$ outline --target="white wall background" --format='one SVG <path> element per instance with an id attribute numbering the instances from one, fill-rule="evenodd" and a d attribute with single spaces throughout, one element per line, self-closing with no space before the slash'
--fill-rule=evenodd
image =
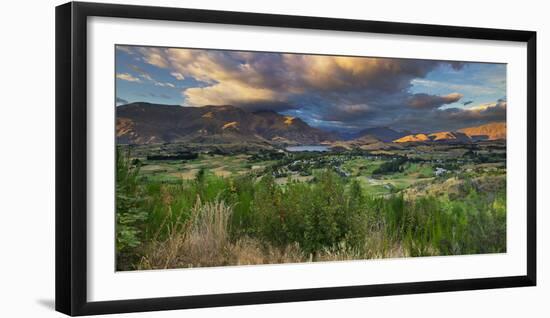
<path id="1" fill-rule="evenodd" d="M 2 6 L 0 22 L 0 93 L 0 227 L 0 317 L 63 317 L 53 310 L 54 293 L 54 7 L 63 1 L 8 1 Z M 321 1 L 272 0 L 268 1 L 238 0 L 170 0 L 146 1 L 130 0 L 110 2 L 227 10 L 410 22 L 534 30 L 538 31 L 538 180 L 538 252 L 539 278 L 537 287 L 400 296 L 237 307 L 120 315 L 115 317 L 219 317 L 291 317 L 298 316 L 329 317 L 341 315 L 352 315 L 424 317 L 542 317 L 550 315 L 550 280 L 548 266 L 550 235 L 543 230 L 550 225 L 546 213 L 550 205 L 548 201 L 550 169 L 541 163 L 550 160 L 550 146 L 542 137 L 550 135 L 550 125 L 545 124 L 550 118 L 549 110 L 546 106 L 550 101 L 550 97 L 545 89 L 550 83 L 550 70 L 546 57 L 550 56 L 550 26 L 544 1 L 457 1 L 355 1 L 351 0 Z"/>

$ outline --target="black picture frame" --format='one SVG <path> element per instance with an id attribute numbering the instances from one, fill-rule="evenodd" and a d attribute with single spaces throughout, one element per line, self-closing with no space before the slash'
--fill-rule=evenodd
<path id="1" fill-rule="evenodd" d="M 301 301 L 469 290 L 527 286 L 536 286 L 536 32 L 524 31 L 421 24 L 384 22 L 312 17 L 203 10 L 176 8 L 71 2 L 56 7 L 56 274 L 56 310 L 69 315 L 84 315 L 193 308 Z M 87 301 L 87 220 L 86 216 L 87 196 L 87 120 L 86 112 L 87 88 L 87 18 L 91 16 L 209 23 L 360 32 L 371 33 L 523 42 L 527 44 L 527 186 L 527 274 L 523 276 L 449 280 L 357 286 L 236 293 L 91 302 Z"/>

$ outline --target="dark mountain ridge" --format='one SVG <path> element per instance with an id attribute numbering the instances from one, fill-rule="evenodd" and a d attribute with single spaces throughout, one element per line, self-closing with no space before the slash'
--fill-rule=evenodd
<path id="1" fill-rule="evenodd" d="M 316 144 L 337 139 L 335 135 L 310 126 L 299 118 L 281 115 L 275 112 L 269 111 L 248 112 L 240 108 L 229 105 L 215 106 L 210 105 L 199 107 L 184 107 L 176 105 L 162 105 L 139 102 L 116 107 L 116 130 L 117 142 L 123 144 L 141 144 L 182 142 L 195 143 L 209 143 L 218 144 L 242 142 L 255 143 L 310 144 Z"/>
<path id="2" fill-rule="evenodd" d="M 374 127 L 370 128 L 364 129 L 357 133 L 356 139 L 366 136 L 371 136 L 381 141 L 386 142 L 391 142 L 404 136 L 411 134 L 411 132 L 407 131 L 399 131 L 392 129 L 388 127 Z"/>
<path id="3" fill-rule="evenodd" d="M 451 131 L 412 134 L 408 131 L 398 131 L 388 127 L 375 127 L 364 129 L 355 134 L 346 136 L 312 127 L 299 118 L 280 114 L 269 110 L 250 112 L 231 105 L 210 105 L 199 107 L 185 107 L 177 105 L 166 105 L 138 102 L 116 107 L 116 137 L 119 144 L 191 143 L 198 144 L 237 144 L 260 145 L 266 147 L 292 145 L 309 145 L 323 143 L 348 147 L 367 146 L 377 148 L 409 142 L 473 142 L 481 140 L 506 139 L 506 123 L 493 123 Z"/>

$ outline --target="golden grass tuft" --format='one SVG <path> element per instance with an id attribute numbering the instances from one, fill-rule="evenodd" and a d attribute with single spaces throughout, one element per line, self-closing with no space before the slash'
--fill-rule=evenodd
<path id="1" fill-rule="evenodd" d="M 150 244 L 145 255 L 141 260 L 140 269 L 213 266 L 220 265 L 225 265 L 226 254 L 229 248 L 229 242 L 228 223 L 233 209 L 222 201 L 204 203 L 198 198 L 191 212 L 191 218 L 184 224 L 180 224 L 168 229 L 169 233 L 168 238 L 164 241 L 156 241 Z"/>
<path id="2" fill-rule="evenodd" d="M 141 259 L 138 269 L 157 269 L 203 267 L 231 265 L 249 265 L 300 262 L 307 261 L 297 244 L 281 248 L 263 245 L 257 240 L 247 237 L 242 238 L 234 242 L 230 242 L 229 231 L 229 221 L 232 214 L 232 207 L 227 205 L 224 201 L 202 203 L 198 197 L 196 202 L 191 212 L 191 218 L 186 222 L 182 224 L 178 222 L 168 229 L 168 238 L 163 241 L 154 241 L 147 246 L 145 255 Z"/>
<path id="3" fill-rule="evenodd" d="M 233 211 L 231 206 L 220 200 L 203 203 L 198 197 L 191 211 L 191 218 L 185 223 L 177 222 L 168 229 L 168 238 L 163 241 L 155 240 L 147 246 L 146 251 L 137 269 L 159 269 L 243 265 L 294 263 L 317 261 L 341 261 L 363 259 L 403 257 L 409 256 L 401 245 L 390 245 L 384 238 L 382 233 L 372 235 L 366 243 L 365 248 L 360 251 L 351 249 L 343 245 L 337 246 L 333 249 L 326 249 L 314 255 L 305 255 L 297 243 L 282 247 L 275 247 L 269 244 L 263 244 L 259 240 L 248 237 L 243 237 L 232 243 L 229 236 L 229 222 Z"/>

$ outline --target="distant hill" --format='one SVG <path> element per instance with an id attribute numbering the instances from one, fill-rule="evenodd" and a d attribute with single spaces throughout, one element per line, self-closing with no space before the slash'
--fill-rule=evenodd
<path id="1" fill-rule="evenodd" d="M 470 140 L 469 136 L 465 134 L 460 132 L 445 131 L 443 132 L 439 132 L 433 133 L 428 135 L 431 141 L 447 141 L 462 142 L 466 142 L 470 141 Z"/>
<path id="2" fill-rule="evenodd" d="M 421 134 L 413 134 L 402 137 L 398 139 L 397 139 L 393 141 L 397 143 L 412 142 L 419 142 L 430 141 L 430 139 L 428 135 L 426 134 Z"/>
<path id="3" fill-rule="evenodd" d="M 356 139 L 366 136 L 370 136 L 374 137 L 379 140 L 385 142 L 390 142 L 410 134 L 410 132 L 406 131 L 399 132 L 388 127 L 372 127 L 374 128 L 369 128 L 362 130 L 357 134 Z"/>
<path id="4" fill-rule="evenodd" d="M 506 139 L 506 134 L 507 128 L 505 122 L 495 122 L 488 124 L 460 129 L 457 131 L 467 134 L 470 138 L 478 140 L 489 140 Z"/>
<path id="5" fill-rule="evenodd" d="M 413 134 L 402 137 L 392 141 L 396 143 L 415 142 L 465 142 L 485 140 L 491 140 L 506 139 L 506 122 L 497 122 L 473 127 L 463 128 L 456 131 L 445 131 L 428 134 Z"/>
<path id="6" fill-rule="evenodd" d="M 174 105 L 164 105 L 139 102 L 116 107 L 116 132 L 117 142 L 123 144 L 142 144 L 184 142 L 221 144 L 242 142 L 256 143 L 316 144 L 326 141 L 330 141 L 336 139 L 333 134 L 312 127 L 298 118 L 282 115 L 271 111 L 251 112 L 229 105 L 219 106 L 185 107 Z"/>
<path id="7" fill-rule="evenodd" d="M 471 141 L 469 136 L 461 132 L 443 131 L 444 132 L 439 132 L 428 134 L 422 134 L 424 133 L 408 135 L 398 139 L 394 140 L 395 143 L 416 142 L 467 142 Z"/>
<path id="8" fill-rule="evenodd" d="M 331 142 L 332 149 L 337 148 L 350 150 L 351 149 L 374 150 L 380 150 L 401 149 L 402 146 L 392 143 L 384 142 L 377 138 L 371 135 L 366 135 L 351 140 Z"/>

